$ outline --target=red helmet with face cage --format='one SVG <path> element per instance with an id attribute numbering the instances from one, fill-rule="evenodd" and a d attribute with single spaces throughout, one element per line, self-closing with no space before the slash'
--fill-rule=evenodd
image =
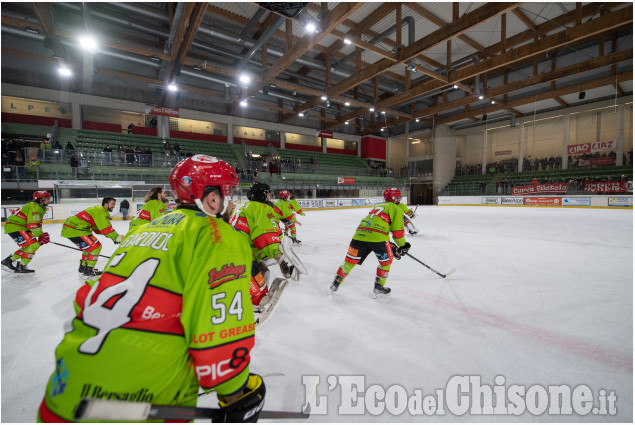
<path id="1" fill-rule="evenodd" d="M 51 194 L 49 192 L 45 191 L 35 191 L 33 194 L 33 200 L 35 200 L 45 198 L 51 198 Z"/>
<path id="2" fill-rule="evenodd" d="M 281 192 L 280 190 L 279 197 L 280 199 L 287 200 L 290 196 L 290 192 L 287 190 L 282 190 Z"/>
<path id="3" fill-rule="evenodd" d="M 237 174 L 233 167 L 218 158 L 207 155 L 197 154 L 179 162 L 170 173 L 169 180 L 173 196 L 178 199 L 178 202 L 184 204 L 191 204 L 198 200 L 202 199 L 206 187 L 211 186 L 220 186 L 224 198 L 231 197 L 233 188 L 238 185 L 239 181 Z"/>
<path id="4" fill-rule="evenodd" d="M 392 187 L 394 188 L 387 188 L 383 193 L 383 194 L 385 201 L 389 202 L 400 201 L 401 199 L 401 192 L 399 189 Z"/>

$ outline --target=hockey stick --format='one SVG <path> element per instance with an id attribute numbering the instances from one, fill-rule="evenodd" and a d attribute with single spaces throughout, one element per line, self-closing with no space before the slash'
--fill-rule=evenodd
<path id="1" fill-rule="evenodd" d="M 76 248 L 71 247 L 64 244 L 57 243 L 52 241 L 49 242 L 51 243 L 60 246 L 70 249 L 82 252 L 84 252 L 83 250 Z M 101 255 L 101 254 L 98 256 L 110 259 L 110 256 Z"/>
<path id="2" fill-rule="evenodd" d="M 74 419 L 83 421 L 92 420 L 136 422 L 154 419 L 175 420 L 210 419 L 214 422 L 221 422 L 224 415 L 223 411 L 219 408 L 181 407 L 182 406 L 155 405 L 148 403 L 111 400 L 85 398 L 75 407 Z M 310 406 L 303 412 L 279 411 L 261 411 L 259 417 L 263 419 L 308 419 L 310 412 Z"/>
<path id="3" fill-rule="evenodd" d="M 456 271 L 456 270 L 457 269 L 453 268 L 445 274 L 442 274 L 413 256 L 408 253 L 404 254 L 406 255 L 424 266 L 433 272 L 442 277 L 445 278 Z"/>

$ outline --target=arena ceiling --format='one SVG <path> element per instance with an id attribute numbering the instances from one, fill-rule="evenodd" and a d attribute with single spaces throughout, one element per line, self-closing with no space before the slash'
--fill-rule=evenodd
<path id="1" fill-rule="evenodd" d="M 566 2 L 524 3 L 421 2 L 263 3 L 232 2 L 186 3 L 35 3 L 2 2 L 2 82 L 75 92 L 244 117 L 353 134 L 393 136 L 442 124 L 460 128 L 516 118 L 583 103 L 632 95 L 633 50 L 633 6 L 631 2 L 579 3 Z M 81 48 L 79 38 L 88 33 L 97 39 L 97 49 L 91 53 Z M 58 67 L 69 68 L 71 77 L 59 76 Z M 309 33 L 305 24 L 314 23 L 317 29 Z M 240 82 L 244 73 L 251 79 L 249 83 Z M 167 89 L 172 82 L 178 87 L 174 93 Z"/>

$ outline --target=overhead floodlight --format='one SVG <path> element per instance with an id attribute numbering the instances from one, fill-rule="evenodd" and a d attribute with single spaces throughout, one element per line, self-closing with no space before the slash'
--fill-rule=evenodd
<path id="1" fill-rule="evenodd" d="M 304 117 L 304 113 L 303 112 L 299 112 L 299 114 L 297 114 L 301 117 Z"/>
<path id="2" fill-rule="evenodd" d="M 453 87 L 454 89 L 458 89 L 458 85 L 454 84 Z"/>
<path id="3" fill-rule="evenodd" d="M 370 107 L 369 110 L 370 112 L 374 112 L 375 110 L 375 108 L 374 107 Z"/>
<path id="4" fill-rule="evenodd" d="M 317 32 L 317 28 L 314 22 L 308 21 L 306 25 L 305 26 L 306 31 L 310 33 L 313 33 Z"/>
<path id="5" fill-rule="evenodd" d="M 28 27 L 24 30 L 28 33 L 34 34 L 38 34 L 40 33 L 38 29 L 29 27 Z"/>
<path id="6" fill-rule="evenodd" d="M 202 71 L 202 68 L 199 66 L 194 66 L 193 69 L 197 71 Z"/>
<path id="7" fill-rule="evenodd" d="M 495 104 L 497 102 L 495 100 L 491 100 L 491 104 Z"/>
<path id="8" fill-rule="evenodd" d="M 350 107 L 350 102 L 345 102 L 344 105 L 348 107 L 349 105 Z"/>
<path id="9" fill-rule="evenodd" d="M 346 38 L 343 41 L 344 43 L 348 45 L 352 44 L 352 41 L 350 39 Z"/>
<path id="10" fill-rule="evenodd" d="M 246 85 L 250 83 L 250 78 L 249 76 L 245 74 L 241 74 L 239 77 L 239 81 L 244 84 Z"/>
<path id="11" fill-rule="evenodd" d="M 240 106 L 243 107 L 247 107 L 248 103 L 246 99 L 244 99 L 240 101 Z"/>
<path id="12" fill-rule="evenodd" d="M 82 48 L 92 53 L 94 53 L 97 49 L 97 42 L 95 38 L 91 36 L 87 35 L 84 35 L 79 38 L 79 43 Z"/>
<path id="13" fill-rule="evenodd" d="M 328 99 L 326 95 L 322 95 L 321 98 L 321 100 L 326 101 Z"/>
<path id="14" fill-rule="evenodd" d="M 58 73 L 59 71 L 60 75 L 67 77 L 72 75 L 72 73 L 70 69 L 64 66 L 62 66 L 58 68 Z"/>
<path id="15" fill-rule="evenodd" d="M 484 99 L 484 96 L 483 95 L 479 95 L 478 98 L 480 100 Z"/>
<path id="16" fill-rule="evenodd" d="M 381 111 L 381 114 L 385 115 L 387 113 L 385 111 Z"/>
<path id="17" fill-rule="evenodd" d="M 415 119 L 416 122 L 420 122 L 420 119 L 418 118 Z"/>
<path id="18" fill-rule="evenodd" d="M 345 121 L 345 125 L 349 125 L 349 121 Z"/>
<path id="19" fill-rule="evenodd" d="M 385 131 L 385 128 L 383 127 L 382 126 L 381 131 Z"/>
<path id="20" fill-rule="evenodd" d="M 177 87 L 174 83 L 170 83 L 168 86 L 168 90 L 172 92 L 178 91 L 177 90 L 178 88 Z"/>
<path id="21" fill-rule="evenodd" d="M 151 56 L 150 59 L 156 62 L 159 62 L 161 59 L 157 56 Z"/>

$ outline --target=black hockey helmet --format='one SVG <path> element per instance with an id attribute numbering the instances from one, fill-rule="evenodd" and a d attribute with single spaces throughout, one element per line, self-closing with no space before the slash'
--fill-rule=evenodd
<path id="1" fill-rule="evenodd" d="M 273 193 L 271 188 L 268 184 L 256 182 L 252 184 L 247 193 L 247 198 L 251 201 L 255 201 L 263 203 L 268 203 L 267 194 L 269 193 Z"/>

